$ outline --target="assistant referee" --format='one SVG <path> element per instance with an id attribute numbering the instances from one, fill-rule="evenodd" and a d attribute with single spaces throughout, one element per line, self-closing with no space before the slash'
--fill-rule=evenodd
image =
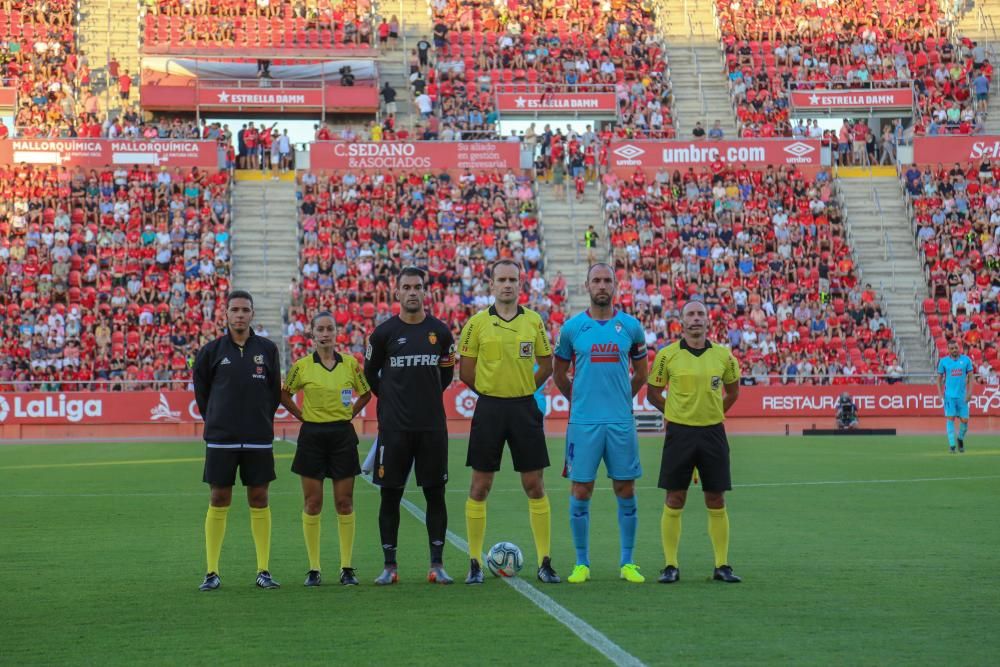
<path id="1" fill-rule="evenodd" d="M 334 348 L 336 325 L 333 315 L 326 310 L 313 316 L 310 328 L 315 347 L 313 353 L 296 361 L 288 373 L 282 390 L 281 401 L 288 411 L 303 423 L 298 436 L 296 451 L 291 470 L 301 477 L 304 500 L 302 523 L 310 569 L 306 575 L 305 586 L 317 586 L 321 584 L 320 545 L 324 479 L 331 478 L 337 515 L 341 565 L 340 582 L 343 586 L 359 584 L 352 563 L 355 523 L 353 495 L 355 477 L 361 472 L 357 447 L 359 440 L 351 420 L 370 402 L 371 391 L 360 364 L 353 356 L 340 354 Z M 292 397 L 301 391 L 303 395 L 302 408 L 296 405 Z"/>
<path id="2" fill-rule="evenodd" d="M 501 259 L 493 264 L 490 274 L 490 284 L 495 304 L 471 317 L 463 329 L 460 339 L 460 379 L 479 395 L 472 421 L 466 465 L 473 469 L 470 493 L 466 505 L 466 517 L 470 562 L 466 584 L 482 584 L 484 579 L 480 563 L 486 529 L 486 502 L 495 474 L 499 470 L 505 441 L 509 446 L 514 469 L 520 473 L 522 485 L 529 499 L 529 518 L 537 552 L 539 581 L 558 584 L 560 580 L 552 567 L 550 556 L 551 526 L 550 504 L 544 490 L 543 470 L 550 465 L 543 427 L 543 415 L 534 398 L 535 391 L 544 384 L 552 372 L 552 348 L 541 316 L 518 305 L 522 278 L 519 264 L 509 259 Z"/>
<path id="3" fill-rule="evenodd" d="M 708 314 L 705 303 L 690 300 L 681 311 L 682 338 L 657 352 L 648 384 L 647 396 L 650 403 L 663 412 L 667 424 L 658 486 L 666 490 L 666 500 L 661 522 L 661 534 L 666 564 L 658 581 L 667 584 L 679 581 L 678 551 L 681 529 L 681 516 L 694 469 L 700 472 L 709 517 L 708 528 L 715 555 L 714 579 L 730 583 L 741 582 L 728 563 L 729 523 L 724 497 L 725 492 L 731 489 L 729 447 L 723 423 L 725 414 L 739 397 L 740 366 L 728 347 L 707 341 Z M 668 387 L 667 396 L 663 395 L 663 387 Z"/>
<path id="4" fill-rule="evenodd" d="M 210 504 L 205 523 L 207 573 L 199 590 L 208 591 L 220 588 L 219 562 L 237 470 L 247 491 L 252 533 L 257 555 L 257 586 L 266 589 L 279 588 L 268 569 L 271 535 L 271 517 L 268 494 L 268 484 L 276 478 L 273 451 L 273 419 L 280 400 L 281 375 L 277 346 L 266 338 L 256 335 L 250 325 L 254 317 L 253 299 L 249 292 L 238 290 L 228 294 L 226 301 L 227 333 L 202 347 L 197 354 L 193 370 L 194 396 L 204 422 L 206 453 L 203 481 L 210 485 Z"/>

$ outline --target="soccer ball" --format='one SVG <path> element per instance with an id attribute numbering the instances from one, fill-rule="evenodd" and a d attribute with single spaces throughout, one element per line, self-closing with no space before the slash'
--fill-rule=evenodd
<path id="1" fill-rule="evenodd" d="M 491 547 L 486 558 L 487 569 L 496 577 L 514 577 L 523 568 L 524 558 L 522 552 L 518 546 L 509 542 L 500 542 Z"/>

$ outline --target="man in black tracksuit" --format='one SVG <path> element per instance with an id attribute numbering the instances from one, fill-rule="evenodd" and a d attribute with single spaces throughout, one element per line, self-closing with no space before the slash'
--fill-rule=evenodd
<path id="1" fill-rule="evenodd" d="M 211 487 L 210 502 L 205 527 L 207 562 L 207 574 L 199 590 L 208 591 L 219 588 L 218 566 L 237 469 L 247 492 L 253 538 L 257 553 L 257 587 L 268 589 L 280 586 L 271 577 L 268 567 L 270 546 L 271 518 L 268 502 L 268 484 L 276 478 L 272 446 L 274 416 L 280 400 L 281 375 L 278 351 L 274 342 L 255 334 L 250 326 L 254 313 L 252 296 L 246 291 L 232 291 L 227 298 L 228 333 L 205 345 L 198 353 L 194 365 L 195 398 L 204 421 L 206 455 L 203 479 Z"/>

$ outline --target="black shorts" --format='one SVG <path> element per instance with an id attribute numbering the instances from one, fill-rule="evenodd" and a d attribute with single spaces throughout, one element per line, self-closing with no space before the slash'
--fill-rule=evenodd
<path id="1" fill-rule="evenodd" d="M 668 422 L 664 443 L 658 487 L 669 490 L 687 490 L 692 480 L 693 470 L 697 467 L 704 491 L 719 492 L 731 490 L 729 446 L 723 424 L 708 426 L 689 426 Z"/>
<path id="2" fill-rule="evenodd" d="M 263 486 L 276 479 L 273 451 L 272 446 L 256 446 L 227 445 L 223 446 L 207 446 L 203 477 L 204 482 L 213 486 L 231 487 L 235 485 L 236 474 L 239 469 L 240 480 L 244 486 Z"/>
<path id="3" fill-rule="evenodd" d="M 348 422 L 314 423 L 305 422 L 301 427 L 298 438 L 296 451 L 291 468 L 292 472 L 305 477 L 321 480 L 328 478 L 335 480 L 350 478 L 359 475 L 361 471 L 358 452 L 358 437 L 352 423 Z"/>
<path id="4" fill-rule="evenodd" d="M 411 468 L 415 468 L 417 484 L 422 487 L 433 487 L 445 484 L 448 479 L 448 436 L 446 430 L 423 431 L 401 431 L 379 430 L 373 473 L 373 483 L 389 488 L 400 488 L 405 487 Z"/>
<path id="5" fill-rule="evenodd" d="M 515 471 L 524 472 L 544 469 L 550 465 L 543 425 L 543 416 L 533 395 L 516 398 L 498 398 L 481 395 L 478 400 L 472 421 L 466 465 L 480 472 L 494 472 L 500 469 L 504 443 L 508 443 Z"/>

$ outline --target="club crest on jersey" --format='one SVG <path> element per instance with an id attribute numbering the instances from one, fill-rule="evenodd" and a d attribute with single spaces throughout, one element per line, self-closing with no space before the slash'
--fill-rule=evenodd
<path id="1" fill-rule="evenodd" d="M 257 354 L 259 355 L 255 355 L 253 359 L 255 364 L 262 365 L 264 364 L 264 355 L 262 354 Z"/>
<path id="2" fill-rule="evenodd" d="M 617 333 L 621 333 L 621 332 L 623 328 L 621 322 L 616 322 L 614 328 Z"/>
<path id="3" fill-rule="evenodd" d="M 527 341 L 529 342 L 520 342 L 519 347 L 519 356 L 522 358 L 529 358 L 533 356 L 533 342 Z"/>
<path id="4" fill-rule="evenodd" d="M 435 332 L 431 331 L 428 335 L 428 340 L 431 345 L 435 345 L 437 342 L 437 336 Z"/>

